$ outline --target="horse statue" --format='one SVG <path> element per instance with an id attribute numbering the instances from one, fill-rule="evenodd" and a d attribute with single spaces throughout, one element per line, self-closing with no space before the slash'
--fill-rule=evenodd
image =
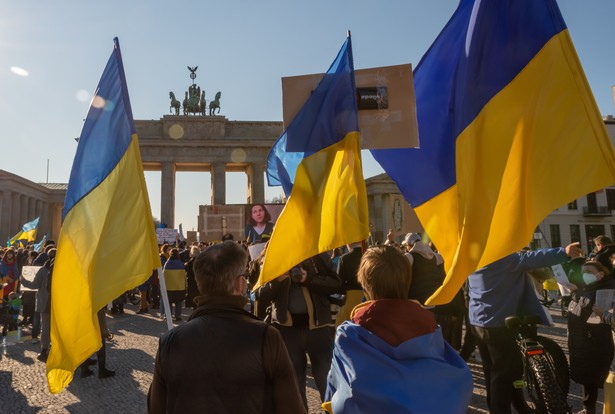
<path id="1" fill-rule="evenodd" d="M 217 92 L 214 100 L 210 101 L 209 108 L 209 114 L 210 116 L 215 115 L 215 110 L 218 109 L 218 115 L 220 112 L 220 104 L 221 92 Z"/>
<path id="2" fill-rule="evenodd" d="M 170 106 L 170 113 L 173 114 L 173 108 L 175 111 L 175 115 L 179 115 L 180 108 L 180 104 L 181 105 L 179 100 L 177 100 L 173 92 L 169 92 L 169 98 L 171 99 Z"/>

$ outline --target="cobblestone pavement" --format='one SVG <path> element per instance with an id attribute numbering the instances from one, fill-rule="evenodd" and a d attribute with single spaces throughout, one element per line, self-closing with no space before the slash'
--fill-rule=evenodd
<path id="1" fill-rule="evenodd" d="M 134 307 L 128 304 L 125 315 L 109 315 L 108 326 L 114 334 L 113 340 L 107 343 L 107 366 L 117 371 L 115 377 L 99 380 L 96 375 L 83 379 L 77 377 L 61 394 L 53 395 L 48 392 L 45 378 L 44 365 L 35 359 L 41 345 L 26 342 L 8 346 L 6 356 L 0 360 L 0 412 L 13 414 L 24 413 L 56 413 L 87 414 L 104 413 L 108 414 L 121 413 L 137 414 L 146 412 L 146 395 L 151 381 L 158 338 L 166 329 L 166 324 L 161 321 L 153 311 L 151 315 L 136 315 Z M 481 364 L 470 362 L 475 382 L 473 399 L 466 413 L 487 413 L 484 382 Z M 554 327 L 541 329 L 541 333 L 556 340 L 566 351 L 565 320 L 553 309 Z M 320 413 L 320 400 L 311 377 L 308 382 L 308 394 L 310 413 Z M 572 382 L 569 401 L 574 413 L 582 408 L 580 387 Z M 598 398 L 602 402 L 602 392 Z M 190 311 L 185 311 L 186 318 Z"/>

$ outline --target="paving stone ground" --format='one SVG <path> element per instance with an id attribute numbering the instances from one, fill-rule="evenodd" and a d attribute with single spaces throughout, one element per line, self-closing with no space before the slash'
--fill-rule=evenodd
<path id="1" fill-rule="evenodd" d="M 146 413 L 146 395 L 152 378 L 155 355 L 159 337 L 166 329 L 166 325 L 157 317 L 158 313 L 154 312 L 150 315 L 135 315 L 136 308 L 128 304 L 125 315 L 108 315 L 108 325 L 114 336 L 112 342 L 107 342 L 107 366 L 116 370 L 116 377 L 99 380 L 96 375 L 83 379 L 76 377 L 70 385 L 61 393 L 52 396 L 47 389 L 44 364 L 35 359 L 41 345 L 27 342 L 7 346 L 7 355 L 0 360 L 0 413 L 22 414 L 37 413 L 104 414 L 126 413 L 135 414 Z M 474 376 L 474 395 L 466 413 L 487 413 L 484 381 L 481 364 L 471 361 L 469 365 Z M 555 323 L 553 327 L 541 329 L 541 333 L 556 340 L 567 353 L 565 321 L 553 308 L 551 312 Z M 312 379 L 308 378 L 308 394 L 310 413 L 320 413 L 320 400 Z M 574 413 L 582 408 L 580 386 L 572 383 L 569 397 L 569 401 Z M 187 320 L 189 311 L 185 310 L 185 315 Z M 599 401 L 604 401 L 600 392 Z"/>

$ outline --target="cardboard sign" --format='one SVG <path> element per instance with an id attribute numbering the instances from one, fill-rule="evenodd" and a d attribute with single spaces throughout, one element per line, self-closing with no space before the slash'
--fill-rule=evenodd
<path id="1" fill-rule="evenodd" d="M 169 244 L 173 244 L 177 240 L 179 236 L 179 232 L 177 229 L 167 228 L 156 228 L 156 232 L 157 240 L 158 244 L 161 245 L 165 243 Z"/>
<path id="2" fill-rule="evenodd" d="M 411 64 L 355 70 L 356 91 L 359 113 L 359 126 L 363 149 L 409 148 L 419 146 L 418 127 L 416 113 L 416 105 Z M 307 100 L 324 75 L 323 73 L 282 78 L 283 108 L 283 115 L 284 127 L 286 129 Z"/>

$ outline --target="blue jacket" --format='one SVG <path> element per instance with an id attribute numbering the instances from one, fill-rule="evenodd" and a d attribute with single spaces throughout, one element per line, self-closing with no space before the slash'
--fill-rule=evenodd
<path id="1" fill-rule="evenodd" d="M 542 267 L 555 265 L 564 262 L 567 258 L 564 248 L 553 248 L 514 253 L 488 265 L 471 274 L 468 279 L 469 287 L 469 318 L 471 325 L 488 328 L 505 326 L 505 318 L 512 315 L 525 314 L 533 314 L 540 315 L 544 324 L 549 324 L 546 314 L 538 299 L 534 288 L 527 271 Z"/>
<path id="2" fill-rule="evenodd" d="M 465 413 L 472 396 L 473 382 L 470 370 L 454 349 L 443 340 L 440 327 L 434 332 L 416 337 L 406 341 L 397 346 L 393 346 L 365 328 L 355 323 L 347 321 L 338 327 L 331 368 L 329 374 L 325 401 L 330 401 L 332 410 L 334 414 L 345 413 L 445 413 L 450 414 Z"/>

